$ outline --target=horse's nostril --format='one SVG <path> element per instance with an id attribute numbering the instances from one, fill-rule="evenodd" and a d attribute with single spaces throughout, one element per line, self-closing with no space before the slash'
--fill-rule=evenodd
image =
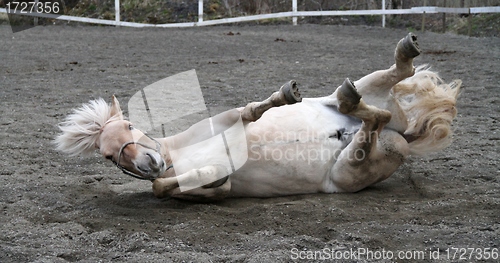
<path id="1" fill-rule="evenodd" d="M 158 159 L 159 156 L 155 156 L 154 154 L 150 153 L 146 153 L 150 160 L 149 161 L 149 167 L 152 172 L 157 173 L 163 170 L 165 166 L 165 165 L 164 161 L 162 159 Z"/>
<path id="2" fill-rule="evenodd" d="M 145 154 L 150 158 L 151 162 L 152 165 L 157 166 L 158 164 L 158 163 L 155 157 L 153 156 L 149 153 Z"/>

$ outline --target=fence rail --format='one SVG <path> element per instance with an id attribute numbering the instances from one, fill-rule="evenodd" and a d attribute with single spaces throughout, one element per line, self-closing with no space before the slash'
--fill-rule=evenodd
<path id="1" fill-rule="evenodd" d="M 9 12 L 13 14 L 56 19 L 68 21 L 108 25 L 132 27 L 145 27 L 174 28 L 200 26 L 206 26 L 224 24 L 281 18 L 292 18 L 293 24 L 296 25 L 298 17 L 324 16 L 340 16 L 363 15 L 380 15 L 383 17 L 382 22 L 382 27 L 385 27 L 385 15 L 422 14 L 448 13 L 449 14 L 472 14 L 495 13 L 500 13 L 500 6 L 460 8 L 453 8 L 429 6 L 415 7 L 408 9 L 385 9 L 385 0 L 382 1 L 382 9 L 364 10 L 348 10 L 342 11 L 338 10 L 324 11 L 297 11 L 297 0 L 292 0 L 292 11 L 267 14 L 254 15 L 230 18 L 226 18 L 209 20 L 204 20 L 203 15 L 203 0 L 199 0 L 198 7 L 198 21 L 182 23 L 152 24 L 141 23 L 120 21 L 120 0 L 115 0 L 115 20 L 98 19 L 54 14 Z M 0 7 L 0 13 L 8 13 L 7 9 Z"/>

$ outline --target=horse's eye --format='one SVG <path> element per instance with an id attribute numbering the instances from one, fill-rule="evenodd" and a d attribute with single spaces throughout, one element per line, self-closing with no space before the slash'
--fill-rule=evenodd
<path id="1" fill-rule="evenodd" d="M 134 128 L 132 124 L 129 124 L 129 130 L 133 130 Z"/>

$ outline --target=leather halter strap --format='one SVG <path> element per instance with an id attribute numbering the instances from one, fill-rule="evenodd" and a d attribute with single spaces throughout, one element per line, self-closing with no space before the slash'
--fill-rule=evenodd
<path id="1" fill-rule="evenodd" d="M 161 145 L 158 141 L 146 134 L 143 134 L 151 140 L 155 142 L 156 146 L 156 149 L 153 148 L 145 144 L 139 142 L 131 141 L 124 143 L 121 147 L 118 154 L 118 161 L 116 161 L 112 160 L 113 163 L 125 174 L 140 180 L 153 180 L 155 179 L 151 179 L 145 178 L 129 170 L 120 164 L 121 158 L 123 151 L 128 145 L 133 144 L 139 145 L 146 148 L 153 150 L 154 150 L 161 155 Z M 173 164 L 171 164 L 166 168 L 165 172 L 166 171 L 170 169 L 173 168 Z"/>

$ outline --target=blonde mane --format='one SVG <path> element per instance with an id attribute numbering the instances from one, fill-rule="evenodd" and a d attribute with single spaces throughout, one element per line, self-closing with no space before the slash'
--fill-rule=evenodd
<path id="1" fill-rule="evenodd" d="M 422 155 L 443 149 L 451 144 L 453 131 L 451 126 L 453 119 L 457 116 L 457 111 L 455 106 L 461 84 L 461 80 L 455 80 L 448 84 L 444 83 L 437 73 L 432 71 L 425 65 L 417 68 L 415 75 L 402 81 L 393 87 L 393 94 L 407 115 L 409 124 L 405 134 L 416 139 L 409 143 L 411 154 L 418 155 Z"/>
<path id="2" fill-rule="evenodd" d="M 101 98 L 88 102 L 78 109 L 74 109 L 72 113 L 64 121 L 59 124 L 59 128 L 62 133 L 57 136 L 55 140 L 56 148 L 61 151 L 73 156 L 81 154 L 88 155 L 92 153 L 95 149 L 98 141 L 101 130 L 108 121 L 119 119 L 118 115 L 111 116 L 111 107 Z"/>

